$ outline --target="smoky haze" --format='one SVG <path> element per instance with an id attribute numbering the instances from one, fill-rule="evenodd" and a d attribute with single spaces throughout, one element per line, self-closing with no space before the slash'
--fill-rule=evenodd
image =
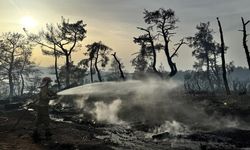
<path id="1" fill-rule="evenodd" d="M 75 103 L 75 107 L 79 107 L 85 112 L 90 112 L 91 114 L 97 121 L 114 124 L 131 124 L 141 122 L 153 127 L 157 126 L 160 128 L 154 131 L 157 132 L 164 130 L 169 130 L 171 129 L 177 132 L 192 130 L 198 130 L 202 129 L 211 130 L 228 127 L 240 127 L 240 124 L 237 120 L 237 118 L 221 116 L 216 112 L 207 113 L 205 110 L 205 105 L 194 103 L 185 96 L 183 92 L 181 83 L 172 80 L 166 81 L 159 81 L 150 79 L 151 80 L 144 81 L 109 82 L 97 83 L 77 87 L 63 91 L 57 94 L 62 95 L 61 102 L 69 102 L 69 99 Z"/>
<path id="2" fill-rule="evenodd" d="M 18 31 L 22 32 L 23 27 L 19 23 L 20 18 L 24 15 L 30 14 L 38 21 L 39 25 L 38 29 L 44 28 L 47 23 L 55 23 L 60 22 L 61 15 L 74 20 L 83 19 L 87 24 L 88 38 L 82 43 L 85 45 L 93 41 L 102 40 L 115 50 L 117 51 L 118 56 L 122 56 L 122 58 L 127 70 L 133 70 L 130 66 L 131 54 L 135 53 L 140 48 L 133 43 L 133 37 L 139 35 L 141 32 L 136 29 L 137 26 L 145 27 L 143 20 L 143 9 L 154 10 L 162 7 L 166 9 L 171 8 L 175 10 L 176 14 L 180 20 L 177 31 L 176 30 L 178 40 L 182 37 L 192 36 L 195 32 L 195 26 L 201 22 L 205 22 L 210 21 L 212 26 L 216 33 L 217 39 L 219 38 L 216 17 L 220 17 L 225 34 L 225 44 L 231 49 L 229 49 L 226 57 L 228 62 L 234 59 L 235 65 L 246 66 L 247 64 L 245 58 L 241 40 L 242 36 L 239 31 L 242 27 L 240 17 L 245 17 L 246 19 L 249 15 L 249 10 L 250 0 L 244 0 L 237 1 L 233 0 L 211 0 L 207 1 L 203 0 L 159 0 L 155 1 L 149 0 L 126 0 L 128 1 L 120 0 L 73 0 L 75 1 L 60 0 L 60 7 L 57 0 L 44 0 L 42 1 L 26 0 L 19 1 L 15 0 L 9 0 L 1 2 L 2 13 L 0 15 L 2 19 L 0 22 L 0 31 Z M 186 47 L 180 50 L 179 57 L 175 61 L 180 69 L 191 69 L 193 64 L 193 59 L 191 54 L 192 50 L 190 48 Z M 43 66 L 50 66 L 53 59 L 42 55 L 41 51 L 38 47 L 34 52 L 33 59 Z M 74 60 L 80 61 L 83 56 L 81 50 L 73 55 Z M 159 54 L 159 60 L 164 64 L 166 63 L 166 59 Z M 65 63 L 60 60 L 61 64 Z M 185 59 L 185 63 L 183 63 L 183 59 Z"/>

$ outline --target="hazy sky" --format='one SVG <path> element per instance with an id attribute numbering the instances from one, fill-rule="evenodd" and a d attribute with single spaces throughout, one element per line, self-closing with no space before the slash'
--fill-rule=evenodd
<path id="1" fill-rule="evenodd" d="M 128 71 L 131 67 L 131 54 L 135 53 L 140 48 L 132 42 L 134 37 L 142 33 L 136 29 L 137 26 L 146 27 L 143 21 L 143 9 L 154 10 L 160 8 L 171 8 L 176 11 L 176 14 L 180 21 L 178 24 L 177 34 L 173 41 L 177 41 L 183 37 L 194 35 L 196 31 L 195 26 L 201 22 L 205 22 L 210 21 L 215 32 L 215 38 L 219 40 L 218 28 L 216 20 L 217 15 L 220 18 L 224 32 L 225 43 L 229 48 L 226 58 L 227 61 L 234 61 L 236 65 L 246 66 L 246 61 L 242 45 L 242 33 L 237 30 L 242 28 L 240 16 L 243 16 L 246 20 L 250 18 L 250 0 L 0 0 L 0 8 L 1 12 L 0 17 L 0 32 L 5 32 L 10 31 L 23 33 L 22 29 L 23 27 L 22 20 L 24 16 L 31 16 L 35 21 L 36 27 L 28 29 L 33 32 L 36 32 L 46 25 L 46 23 L 55 23 L 60 22 L 61 16 L 63 16 L 70 19 L 70 21 L 82 20 L 87 24 L 87 37 L 82 43 L 82 45 L 90 44 L 95 41 L 102 41 L 107 45 L 114 49 L 125 64 Z M 179 57 L 174 60 L 176 62 L 179 69 L 191 69 L 194 61 L 191 55 L 192 50 L 186 46 L 180 48 Z M 35 48 L 33 55 L 33 59 L 39 64 L 43 66 L 52 65 L 53 58 L 42 56 L 40 48 Z M 82 47 L 84 48 L 73 55 L 73 58 L 76 62 L 85 56 L 82 54 L 86 47 Z M 160 64 L 161 61 L 167 67 L 167 63 L 163 53 L 158 54 Z M 250 24 L 249 26 L 249 34 L 250 32 Z"/>

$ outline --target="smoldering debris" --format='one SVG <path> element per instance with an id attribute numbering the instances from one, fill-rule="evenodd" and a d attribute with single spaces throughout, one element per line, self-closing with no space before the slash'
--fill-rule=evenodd
<path id="1" fill-rule="evenodd" d="M 57 122 L 51 122 L 56 136 L 56 142 L 62 143 L 66 136 L 72 146 L 79 148 L 79 145 L 75 144 L 75 140 L 82 142 L 86 142 L 85 138 L 90 141 L 96 138 L 98 142 L 103 142 L 102 146 L 107 145 L 115 149 L 187 149 L 226 149 L 235 150 L 239 147 L 245 148 L 249 146 L 249 136 L 250 134 L 248 130 L 241 130 L 242 124 L 242 115 L 230 115 L 230 112 L 234 112 L 237 105 L 229 99 L 207 96 L 202 97 L 186 95 L 182 90 L 179 83 L 174 81 L 158 81 L 151 80 L 147 81 L 110 82 L 99 83 L 92 86 L 98 86 L 91 91 L 91 85 L 79 87 L 78 94 L 74 94 L 73 90 L 70 95 L 65 94 L 58 97 L 60 98 L 51 102 L 50 114 L 57 118 Z M 247 110 L 248 106 L 244 105 L 243 111 Z M 96 91 L 96 88 L 99 90 L 104 89 L 105 92 L 101 91 Z M 85 94 L 81 94 L 80 91 L 85 91 Z M 227 105 L 223 104 L 227 99 Z M 249 126 L 249 122 L 244 125 Z M 56 127 L 60 124 L 60 128 Z M 242 112 L 238 110 L 237 113 Z"/>
<path id="2" fill-rule="evenodd" d="M 155 134 L 164 133 L 162 132 L 167 132 L 172 135 L 176 135 L 189 134 L 190 132 L 190 131 L 187 126 L 183 124 L 176 121 L 164 121 L 166 122 L 159 127 L 154 129 L 153 132 Z"/>
<path id="3" fill-rule="evenodd" d="M 208 113 L 204 104 L 196 104 L 191 102 L 183 93 L 181 83 L 173 80 L 164 81 L 160 80 L 147 80 L 145 81 L 136 81 L 114 82 L 106 82 L 90 84 L 77 87 L 63 91 L 59 93 L 61 102 L 66 103 L 74 103 L 72 106 L 79 109 L 84 113 L 89 113 L 96 121 L 109 123 L 112 124 L 131 124 L 136 123 L 147 124 L 148 130 L 152 131 L 152 129 L 161 128 L 166 125 L 165 132 L 180 132 L 177 134 L 181 134 L 181 132 L 203 130 L 212 130 L 229 127 L 240 127 L 240 124 L 236 118 L 225 116 L 221 116 L 216 111 Z M 178 130 L 183 127 L 184 129 Z"/>

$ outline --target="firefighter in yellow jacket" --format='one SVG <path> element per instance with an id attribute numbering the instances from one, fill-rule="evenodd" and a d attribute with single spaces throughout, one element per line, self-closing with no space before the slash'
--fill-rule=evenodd
<path id="1" fill-rule="evenodd" d="M 39 142 L 41 139 L 41 135 L 44 131 L 46 140 L 49 140 L 52 134 L 51 133 L 49 129 L 49 125 L 50 121 L 48 109 L 49 109 L 49 101 L 55 97 L 55 95 L 49 88 L 50 83 L 52 82 L 51 78 L 47 77 L 44 77 L 40 86 L 39 85 L 40 91 L 38 95 L 38 100 L 36 101 L 37 105 L 36 106 L 37 116 L 36 120 L 35 129 L 33 133 L 33 138 L 34 142 Z"/>

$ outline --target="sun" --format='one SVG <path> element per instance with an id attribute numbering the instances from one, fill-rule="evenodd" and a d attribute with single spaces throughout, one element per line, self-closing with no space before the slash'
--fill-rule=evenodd
<path id="1" fill-rule="evenodd" d="M 20 22 L 22 26 L 22 27 L 27 28 L 34 28 L 37 24 L 37 22 L 30 16 L 23 16 L 20 21 Z"/>

